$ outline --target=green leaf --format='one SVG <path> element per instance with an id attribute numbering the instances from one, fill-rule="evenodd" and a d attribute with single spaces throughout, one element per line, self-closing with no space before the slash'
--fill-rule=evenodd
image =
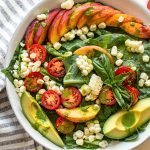
<path id="1" fill-rule="evenodd" d="M 99 75 L 102 79 L 105 84 L 106 79 L 108 83 L 109 80 L 110 85 L 113 79 L 114 81 L 114 67 L 112 63 L 110 61 L 108 57 L 104 54 L 103 54 L 98 58 L 94 58 L 93 60 L 94 70 L 96 71 L 97 75 Z"/>
<path id="2" fill-rule="evenodd" d="M 126 142 L 132 141 L 135 141 L 138 137 L 139 135 L 137 131 L 136 133 L 135 133 L 132 135 L 124 139 L 122 140 Z"/>

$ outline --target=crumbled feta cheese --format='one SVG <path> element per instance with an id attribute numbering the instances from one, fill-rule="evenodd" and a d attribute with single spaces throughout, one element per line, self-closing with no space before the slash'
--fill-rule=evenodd
<path id="1" fill-rule="evenodd" d="M 93 142 L 95 140 L 95 136 L 93 135 L 91 135 L 88 137 L 89 141 L 89 142 Z"/>
<path id="2" fill-rule="evenodd" d="M 111 48 L 111 55 L 113 56 L 117 56 L 117 48 L 118 47 L 114 46 Z"/>
<path id="3" fill-rule="evenodd" d="M 96 139 L 100 140 L 103 139 L 104 135 L 100 133 L 96 133 Z"/>
<path id="4" fill-rule="evenodd" d="M 15 87 L 19 87 L 19 81 L 16 79 L 15 78 L 13 82 L 15 86 Z"/>
<path id="5" fill-rule="evenodd" d="M 45 82 L 50 80 L 50 77 L 48 76 L 44 76 L 43 79 Z"/>
<path id="6" fill-rule="evenodd" d="M 90 31 L 96 31 L 97 27 L 96 24 L 94 24 L 90 26 Z"/>
<path id="7" fill-rule="evenodd" d="M 19 66 L 16 64 L 14 66 L 15 71 L 17 69 L 18 69 Z"/>
<path id="8" fill-rule="evenodd" d="M 20 87 L 24 85 L 24 81 L 23 80 L 19 80 L 18 83 Z"/>
<path id="9" fill-rule="evenodd" d="M 122 16 L 121 15 L 118 19 L 118 23 L 119 21 L 120 23 L 124 21 L 124 17 Z"/>
<path id="10" fill-rule="evenodd" d="M 148 80 L 148 75 L 146 73 L 142 72 L 140 75 L 140 78 L 144 80 L 144 81 Z"/>
<path id="11" fill-rule="evenodd" d="M 64 87 L 60 86 L 60 91 L 62 92 L 64 89 Z"/>
<path id="12" fill-rule="evenodd" d="M 123 60 L 122 59 L 118 59 L 117 61 L 116 59 L 116 63 L 115 61 L 116 66 L 121 66 L 123 62 Z"/>
<path id="13" fill-rule="evenodd" d="M 81 147 L 84 143 L 83 139 L 77 139 L 76 142 L 77 145 L 81 145 Z"/>
<path id="14" fill-rule="evenodd" d="M 26 87 L 25 86 L 21 86 L 20 88 L 20 92 L 24 92 L 26 89 Z"/>
<path id="15" fill-rule="evenodd" d="M 45 82 L 41 79 L 38 79 L 37 82 L 39 84 L 43 84 Z"/>
<path id="16" fill-rule="evenodd" d="M 74 0 L 67 0 L 61 3 L 61 8 L 64 9 L 71 9 L 72 8 L 74 4 Z"/>
<path id="17" fill-rule="evenodd" d="M 101 128 L 99 127 L 95 127 L 95 133 L 99 133 L 101 130 Z"/>
<path id="18" fill-rule="evenodd" d="M 99 24 L 98 27 L 98 28 L 102 29 L 106 28 L 106 24 L 103 22 Z"/>
<path id="19" fill-rule="evenodd" d="M 61 43 L 57 42 L 53 44 L 53 47 L 57 50 L 59 50 L 61 47 L 62 46 Z"/>
<path id="20" fill-rule="evenodd" d="M 32 61 L 28 58 L 22 58 L 22 61 L 25 62 L 29 62 Z"/>
<path id="21" fill-rule="evenodd" d="M 88 32 L 87 35 L 89 38 L 93 38 L 94 37 L 94 33 L 92 32 Z"/>
<path id="22" fill-rule="evenodd" d="M 136 69 L 136 66 L 134 66 L 130 68 L 134 71 L 136 71 L 137 67 Z"/>
<path id="23" fill-rule="evenodd" d="M 80 37 L 81 40 L 86 40 L 87 39 L 86 35 L 82 34 Z"/>
<path id="24" fill-rule="evenodd" d="M 105 148 L 108 146 L 108 142 L 105 140 L 104 140 L 100 142 L 99 145 L 100 147 Z"/>
<path id="25" fill-rule="evenodd" d="M 26 52 L 21 54 L 21 58 L 27 58 L 28 57 L 28 53 Z"/>
<path id="26" fill-rule="evenodd" d="M 77 137 L 78 138 L 82 138 L 84 134 L 83 131 L 79 130 L 78 129 L 75 133 Z"/>
<path id="27" fill-rule="evenodd" d="M 46 14 L 39 14 L 38 16 L 37 14 L 37 19 L 40 21 L 45 20 L 47 18 Z"/>
<path id="28" fill-rule="evenodd" d="M 48 62 L 45 62 L 44 64 L 44 68 L 47 68 L 48 64 Z"/>
<path id="29" fill-rule="evenodd" d="M 119 52 L 117 54 L 117 59 L 121 59 L 123 57 L 123 53 Z"/>
<path id="30" fill-rule="evenodd" d="M 86 26 L 82 27 L 81 29 L 83 33 L 83 34 L 87 34 L 89 31 L 88 27 Z"/>
<path id="31" fill-rule="evenodd" d="M 24 78 L 29 75 L 30 71 L 28 68 L 26 71 L 21 73 L 21 77 Z"/>
<path id="32" fill-rule="evenodd" d="M 138 83 L 139 87 L 143 87 L 143 86 L 145 82 L 143 79 L 140 79 Z"/>
<path id="33" fill-rule="evenodd" d="M 84 128 L 84 133 L 85 135 L 89 135 L 89 133 L 90 133 L 88 128 Z"/>
<path id="34" fill-rule="evenodd" d="M 30 56 L 31 60 L 32 59 L 36 58 L 36 53 L 31 53 Z"/>
<path id="35" fill-rule="evenodd" d="M 83 33 L 81 29 L 78 29 L 76 33 L 78 36 L 81 36 Z"/>
<path id="36" fill-rule="evenodd" d="M 143 55 L 142 58 L 143 62 L 149 62 L 150 59 L 148 55 Z"/>
<path id="37" fill-rule="evenodd" d="M 74 138 L 72 139 L 77 140 L 77 136 L 74 132 L 73 137 Z"/>
<path id="38" fill-rule="evenodd" d="M 83 76 L 87 76 L 88 75 L 88 71 L 84 69 L 84 70 L 81 71 L 81 72 Z"/>
<path id="39" fill-rule="evenodd" d="M 31 68 L 32 72 L 37 72 L 38 67 L 34 66 Z"/>
<path id="40" fill-rule="evenodd" d="M 85 101 L 92 101 L 96 99 L 97 97 L 97 95 L 91 93 L 89 94 L 85 97 Z"/>
<path id="41" fill-rule="evenodd" d="M 90 133 L 94 133 L 95 132 L 95 128 L 93 126 L 89 128 Z"/>
<path id="42" fill-rule="evenodd" d="M 20 46 L 23 47 L 26 45 L 22 42 L 20 42 Z"/>
<path id="43" fill-rule="evenodd" d="M 41 61 L 37 61 L 33 64 L 37 67 L 40 67 L 41 65 Z"/>
<path id="44" fill-rule="evenodd" d="M 146 86 L 149 87 L 150 87 L 150 80 L 147 80 L 145 83 Z"/>
<path id="45" fill-rule="evenodd" d="M 66 42 L 66 40 L 63 36 L 61 39 L 62 42 Z"/>
<path id="46" fill-rule="evenodd" d="M 39 94 L 43 94 L 46 90 L 44 89 L 40 89 L 39 92 Z"/>
<path id="47" fill-rule="evenodd" d="M 17 70 L 13 71 L 13 77 L 18 78 L 19 78 L 18 72 L 16 71 Z"/>

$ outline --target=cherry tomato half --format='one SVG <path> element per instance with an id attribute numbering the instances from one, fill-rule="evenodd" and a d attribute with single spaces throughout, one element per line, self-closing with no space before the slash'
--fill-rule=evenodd
<path id="1" fill-rule="evenodd" d="M 108 86 L 104 86 L 101 92 L 100 93 L 99 98 L 101 103 L 109 106 L 116 104 L 116 100 L 113 93 L 112 89 Z"/>
<path id="2" fill-rule="evenodd" d="M 67 87 L 69 88 L 65 88 L 62 93 L 61 98 L 61 102 L 64 107 L 69 108 L 74 108 L 78 106 L 81 102 L 82 97 L 80 91 L 77 89 L 73 87 Z"/>
<path id="3" fill-rule="evenodd" d="M 58 94 L 54 91 L 53 90 L 49 90 L 45 92 L 44 92 L 42 96 L 42 106 L 47 109 L 52 110 L 53 110 L 57 109 L 60 105 L 60 98 Z"/>
<path id="4" fill-rule="evenodd" d="M 53 58 L 48 64 L 48 67 L 47 67 L 49 74 L 50 74 L 55 77 L 64 77 L 65 73 L 66 73 L 63 61 L 57 58 Z"/>
<path id="5" fill-rule="evenodd" d="M 119 74 L 127 75 L 127 78 L 123 81 L 123 85 L 127 85 L 130 84 L 130 85 L 134 84 L 136 78 L 136 74 L 130 67 L 126 66 L 122 66 L 115 71 L 115 75 L 121 75 Z"/>
<path id="6" fill-rule="evenodd" d="M 38 84 L 37 81 L 39 79 L 43 79 L 43 75 L 41 73 L 37 72 L 32 72 L 25 78 L 24 82 L 26 89 L 31 92 L 38 92 L 43 86 L 43 84 Z"/>
<path id="7" fill-rule="evenodd" d="M 42 64 L 45 60 L 47 55 L 47 51 L 46 51 L 45 47 L 44 47 L 41 45 L 37 44 L 33 44 L 30 48 L 29 51 L 29 55 L 31 56 L 31 54 L 35 54 L 35 58 L 31 58 L 31 57 L 30 58 L 33 62 L 37 61 L 41 61 Z"/>
<path id="8" fill-rule="evenodd" d="M 128 85 L 126 86 L 125 87 L 127 91 L 128 91 L 131 96 L 132 100 L 132 105 L 133 105 L 137 102 L 139 97 L 139 93 L 138 89 L 129 85 Z"/>
<path id="9" fill-rule="evenodd" d="M 73 131 L 75 127 L 74 123 L 61 117 L 58 117 L 56 121 L 56 129 L 60 132 L 64 134 L 68 134 L 72 132 Z"/>

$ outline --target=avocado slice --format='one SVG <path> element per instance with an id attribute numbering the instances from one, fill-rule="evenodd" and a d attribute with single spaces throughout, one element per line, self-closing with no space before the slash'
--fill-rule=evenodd
<path id="1" fill-rule="evenodd" d="M 122 139 L 128 136 L 134 132 L 136 131 L 136 129 L 145 123 L 150 119 L 150 97 L 148 98 L 146 98 L 139 101 L 128 111 L 124 110 L 122 110 L 116 113 L 109 117 L 107 121 L 105 123 L 103 127 L 103 131 L 104 135 L 110 138 L 115 139 Z"/>
<path id="2" fill-rule="evenodd" d="M 37 130 L 44 136 L 51 141 L 57 145 L 61 147 L 64 147 L 64 144 L 62 140 L 57 132 L 49 119 L 40 106 L 36 101 L 29 93 L 25 91 L 22 95 L 21 98 L 21 104 L 23 112 L 26 117 L 34 128 Z"/>

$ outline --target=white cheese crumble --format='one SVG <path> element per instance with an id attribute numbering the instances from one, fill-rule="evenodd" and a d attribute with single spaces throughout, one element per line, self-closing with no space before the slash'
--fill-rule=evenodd
<path id="1" fill-rule="evenodd" d="M 94 24 L 90 26 L 90 31 L 96 31 L 97 27 L 96 24 Z"/>
<path id="2" fill-rule="evenodd" d="M 53 47 L 57 50 L 59 50 L 61 47 L 62 46 L 61 43 L 57 42 L 53 44 Z"/>
<path id="3" fill-rule="evenodd" d="M 145 63 L 149 62 L 150 59 L 148 55 L 143 55 L 142 58 L 143 62 L 147 62 Z"/>
<path id="4" fill-rule="evenodd" d="M 46 14 L 39 14 L 38 16 L 37 14 L 37 19 L 40 21 L 44 20 L 48 17 L 47 16 Z"/>
<path id="5" fill-rule="evenodd" d="M 103 22 L 99 24 L 98 27 L 98 28 L 102 29 L 106 28 L 106 24 Z"/>
<path id="6" fill-rule="evenodd" d="M 61 3 L 61 8 L 64 9 L 71 9 L 72 8 L 74 4 L 74 0 L 65 0 L 65 1 Z"/>
<path id="7" fill-rule="evenodd" d="M 117 46 L 113 46 L 111 49 L 111 55 L 113 56 L 117 56 Z"/>

